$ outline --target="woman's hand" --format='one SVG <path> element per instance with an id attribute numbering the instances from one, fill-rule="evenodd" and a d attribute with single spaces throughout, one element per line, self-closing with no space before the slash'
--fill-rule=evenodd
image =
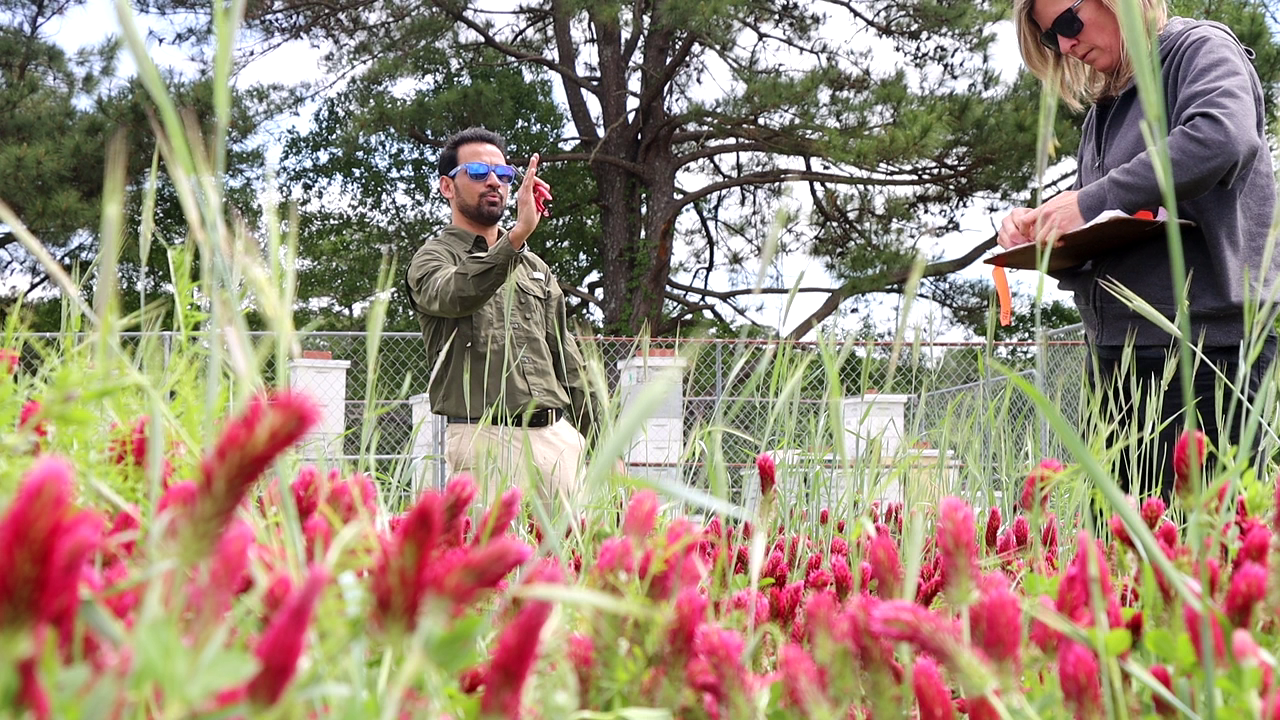
<path id="1" fill-rule="evenodd" d="M 1065 191 L 1055 196 L 1036 209 L 1016 208 L 1002 220 L 997 237 L 997 243 L 1003 248 L 1007 249 L 1032 242 L 1045 246 L 1055 242 L 1061 236 L 1085 224 L 1078 204 L 1076 191 Z"/>
<path id="2" fill-rule="evenodd" d="M 1030 233 L 1023 233 L 1023 219 L 1029 214 L 1035 212 L 1032 208 L 1016 208 L 1002 220 L 997 237 L 997 242 L 1000 247 L 1007 249 L 1031 242 Z"/>
<path id="3" fill-rule="evenodd" d="M 1020 228 L 1026 236 L 1033 237 L 1034 241 L 1042 246 L 1047 246 L 1055 242 L 1061 236 L 1082 226 L 1085 222 L 1079 207 L 1076 191 L 1063 191 L 1023 218 L 1024 225 Z"/>

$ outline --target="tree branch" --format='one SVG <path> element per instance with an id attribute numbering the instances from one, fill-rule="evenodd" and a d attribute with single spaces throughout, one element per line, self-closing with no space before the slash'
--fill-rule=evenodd
<path id="1" fill-rule="evenodd" d="M 522 51 L 499 40 L 481 24 L 467 16 L 465 12 L 454 9 L 451 4 L 437 0 L 433 5 L 453 19 L 479 35 L 485 45 L 515 60 L 540 65 L 560 75 L 568 83 L 582 90 L 594 92 L 593 86 L 578 75 L 573 68 L 550 60 L 539 54 Z"/>
<path id="2" fill-rule="evenodd" d="M 705 212 L 700 204 L 695 203 L 693 206 L 695 213 L 700 221 L 700 225 L 707 239 L 707 262 L 705 266 L 695 269 L 692 275 L 692 279 L 696 281 L 699 271 L 704 272 L 704 281 L 709 282 L 710 274 L 714 268 L 716 256 L 716 244 L 715 237 Z M 668 277 L 668 284 L 670 284 L 670 277 Z"/>
<path id="3" fill-rule="evenodd" d="M 944 182 L 962 177 L 955 173 L 932 176 L 927 175 L 905 178 L 886 177 L 882 178 L 858 177 L 833 173 L 805 171 L 790 169 L 775 169 L 745 174 L 719 182 L 710 184 L 690 193 L 683 195 L 672 203 L 669 213 L 673 215 L 679 212 L 685 206 L 702 198 L 727 190 L 739 187 L 765 185 L 789 182 L 801 182 L 812 181 L 836 184 L 866 186 L 895 186 L 899 187 Z"/>
<path id="4" fill-rule="evenodd" d="M 969 305 L 964 304 L 956 299 L 947 297 L 944 293 L 936 293 L 929 291 L 923 284 L 915 293 L 915 297 L 940 305 L 949 310 L 955 315 L 983 310 L 987 307 L 986 303 Z M 905 296 L 907 288 L 903 285 L 893 285 L 877 291 L 889 294 Z"/>
<path id="5" fill-rule="evenodd" d="M 717 129 L 676 131 L 672 134 L 671 143 L 676 144 L 717 140 L 730 140 L 746 142 L 756 142 L 764 144 L 769 152 L 807 158 L 814 157 L 825 157 L 830 152 L 813 140 L 798 136 L 798 131 L 789 133 L 773 128 L 761 127 L 757 125 L 758 119 L 751 117 L 741 118 L 719 116 L 715 117 Z M 683 126 L 696 118 L 696 114 L 686 113 L 676 117 Z"/>
<path id="6" fill-rule="evenodd" d="M 440 149 L 444 143 L 433 140 L 419 129 L 415 127 L 409 127 L 404 131 L 407 137 L 425 146 Z"/>
<path id="7" fill-rule="evenodd" d="M 745 288 L 722 291 L 716 291 L 703 287 L 698 287 L 681 283 L 673 279 L 668 279 L 667 284 L 670 288 L 684 292 L 726 301 L 738 297 L 749 295 L 768 295 L 789 294 L 793 292 L 792 288 Z M 802 287 L 793 290 L 797 293 L 833 293 L 841 291 L 842 287 Z"/>
<path id="8" fill-rule="evenodd" d="M 775 149 L 764 143 L 752 141 L 736 142 L 717 145 L 706 146 L 692 152 L 677 156 L 676 161 L 678 165 L 683 166 L 701 159 L 713 157 L 720 155 L 747 152 L 769 152 Z"/>
<path id="9" fill-rule="evenodd" d="M 695 312 L 712 309 L 714 305 L 707 303 L 699 303 L 669 291 L 664 291 L 664 297 L 685 307 L 686 309 L 686 315 Z"/>
<path id="10" fill-rule="evenodd" d="M 575 152 L 565 152 L 563 153 L 545 153 L 540 156 L 540 163 L 571 162 L 579 161 L 584 162 L 600 162 L 620 167 L 635 174 L 643 173 L 644 167 L 640 164 L 604 154 Z M 414 127 L 404 129 L 405 136 L 424 146 L 438 149 L 443 146 L 443 142 L 429 137 L 419 129 Z M 507 158 L 508 162 L 512 163 L 518 166 L 527 164 L 528 158 L 512 156 Z"/>
<path id="11" fill-rule="evenodd" d="M 32 278 L 32 282 L 28 284 L 27 288 L 20 293 L 29 298 L 33 293 L 51 282 L 51 276 L 47 273 L 42 273 Z M 60 259 L 59 265 L 63 264 Z M 65 259 L 66 255 L 61 259 Z"/>
<path id="12" fill-rule="evenodd" d="M 721 324 L 730 325 L 729 321 L 714 304 L 690 304 L 684 300 L 667 293 L 669 298 L 683 305 L 685 309 L 663 322 L 657 329 L 657 335 L 670 335 L 676 330 L 683 319 L 701 311 L 709 311 Z M 742 310 L 731 303 L 725 303 L 738 315 L 754 327 L 763 327 L 760 323 L 747 315 Z"/>
<path id="13" fill-rule="evenodd" d="M 697 41 L 697 36 L 689 32 L 663 68 L 661 73 L 655 78 L 639 100 L 638 110 L 634 115 L 630 124 L 631 128 L 634 133 L 641 124 L 649 106 L 660 98 L 663 91 L 672 80 L 687 60 Z"/>
<path id="14" fill-rule="evenodd" d="M 892 37 L 899 34 L 887 25 L 878 22 L 873 19 L 856 8 L 852 2 L 836 0 L 826 0 L 831 4 L 845 9 L 866 25 L 886 37 Z"/>
<path id="15" fill-rule="evenodd" d="M 736 304 L 731 301 L 726 301 L 724 304 L 728 306 L 738 316 L 754 327 L 771 329 L 750 316 L 741 308 Z M 725 320 L 717 312 L 717 317 L 720 317 L 727 324 L 729 323 Z"/>
<path id="16" fill-rule="evenodd" d="M 582 301 L 582 303 L 601 307 L 601 302 L 593 295 L 587 292 L 557 279 L 557 281 L 561 289 L 565 294 L 576 298 Z"/>
<path id="17" fill-rule="evenodd" d="M 579 82 L 572 88 L 565 82 L 564 87 L 571 117 L 580 136 L 590 143 L 598 142 L 599 136 L 582 91 L 589 88 Z M 574 42 L 566 9 L 562 0 L 552 0 L 553 33 L 555 38 L 559 58 L 561 66 L 576 67 L 576 46 Z"/>
<path id="18" fill-rule="evenodd" d="M 540 163 L 577 161 L 588 162 L 599 162 L 620 167 L 636 175 L 643 175 L 645 169 L 643 165 L 603 153 L 589 153 L 569 152 L 567 153 L 553 153 L 545 154 L 540 157 Z"/>
<path id="19" fill-rule="evenodd" d="M 638 46 L 643 33 L 644 24 L 643 21 L 644 17 L 643 15 L 645 0 L 634 0 L 632 10 L 632 20 L 631 33 L 625 43 L 622 53 L 622 57 L 625 63 L 629 64 Z"/>
<path id="20" fill-rule="evenodd" d="M 831 294 L 817 310 L 793 329 L 786 337 L 790 340 L 798 340 L 835 312 L 844 301 L 852 296 L 882 290 L 907 281 L 911 272 L 910 265 L 851 280 Z M 963 255 L 953 259 L 934 262 L 925 266 L 922 278 L 934 277 L 952 273 L 967 267 L 996 245 L 996 236 L 994 235 L 985 241 L 975 246 Z"/>

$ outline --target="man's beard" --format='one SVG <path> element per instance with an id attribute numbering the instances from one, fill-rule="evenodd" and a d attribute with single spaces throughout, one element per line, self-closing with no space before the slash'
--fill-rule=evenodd
<path id="1" fill-rule="evenodd" d="M 491 227 L 497 225 L 505 213 L 505 203 L 500 203 L 495 206 L 490 206 L 483 195 L 472 204 L 460 203 L 459 207 L 461 214 L 469 220 L 483 227 Z"/>

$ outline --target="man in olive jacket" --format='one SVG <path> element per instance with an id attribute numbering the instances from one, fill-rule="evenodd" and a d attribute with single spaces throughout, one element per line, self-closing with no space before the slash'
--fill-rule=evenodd
<path id="1" fill-rule="evenodd" d="M 538 155 L 533 156 L 517 193 L 517 222 L 507 230 L 499 226 L 517 170 L 505 162 L 505 139 L 491 131 L 473 127 L 449 138 L 441 154 L 439 188 L 451 207 L 451 224 L 417 251 L 407 270 L 408 293 L 423 332 L 431 374 L 429 393 L 433 413 L 447 416 L 446 459 L 453 473 L 470 472 L 491 496 L 507 486 L 534 483 L 543 497 L 573 501 L 581 490 L 582 461 L 591 412 L 581 355 L 567 326 L 564 296 L 547 264 L 529 249 L 528 240 L 540 222 L 540 202 L 550 199 L 550 186 L 537 175 Z"/>

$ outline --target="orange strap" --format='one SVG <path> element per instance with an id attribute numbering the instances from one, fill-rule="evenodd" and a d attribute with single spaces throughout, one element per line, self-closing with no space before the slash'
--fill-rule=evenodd
<path id="1" fill-rule="evenodd" d="M 999 318 L 1001 326 L 1009 326 L 1012 322 L 1012 311 L 1011 294 L 1004 266 L 995 266 L 993 272 L 993 277 L 999 304 Z"/>

